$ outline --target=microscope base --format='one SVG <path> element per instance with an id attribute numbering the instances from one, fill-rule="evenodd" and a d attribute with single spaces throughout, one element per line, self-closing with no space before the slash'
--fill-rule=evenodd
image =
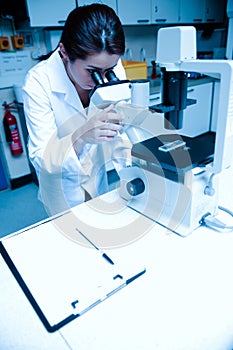
<path id="1" fill-rule="evenodd" d="M 181 236 L 185 237 L 198 227 L 203 216 L 208 213 L 215 214 L 217 210 L 218 202 L 218 195 L 216 179 L 214 184 L 215 194 L 211 196 L 204 194 L 206 185 L 210 176 L 209 172 L 205 170 L 197 174 L 195 168 L 187 172 L 184 183 L 178 183 L 136 166 L 122 170 L 120 176 L 121 180 L 120 185 L 120 196 L 127 201 L 127 206 L 176 233 Z M 127 183 L 136 178 L 142 179 L 145 185 L 145 191 L 134 196 L 130 196 L 126 187 Z"/>

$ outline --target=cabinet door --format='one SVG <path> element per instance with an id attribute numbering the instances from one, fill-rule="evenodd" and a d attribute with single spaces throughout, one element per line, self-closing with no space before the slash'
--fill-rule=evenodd
<path id="1" fill-rule="evenodd" d="M 205 0 L 205 9 L 204 20 L 205 22 L 216 23 L 220 23 L 224 22 L 226 11 L 226 1 L 224 0 L 221 1 L 217 0 Z"/>
<path id="2" fill-rule="evenodd" d="M 91 0 L 77 0 L 77 6 L 81 6 L 90 4 L 95 3 L 100 3 L 105 4 L 114 9 L 114 11 L 117 11 L 116 0 L 102 0 L 104 1 L 98 0 L 95 1 Z"/>
<path id="3" fill-rule="evenodd" d="M 183 23 L 202 23 L 204 20 L 204 18 L 205 0 L 197 0 L 193 1 L 187 0 L 180 0 L 180 22 Z"/>
<path id="4" fill-rule="evenodd" d="M 149 134 L 151 135 L 146 138 L 151 137 L 159 135 L 164 133 L 164 123 L 163 114 L 161 113 L 154 112 L 150 114 L 149 114 L 147 118 L 143 121 L 140 127 L 145 133 L 146 134 L 151 133 Z M 149 106 L 154 106 L 160 103 L 161 103 L 161 94 L 159 90 L 158 92 L 150 94 L 150 97 Z"/>
<path id="5" fill-rule="evenodd" d="M 178 23 L 179 19 L 179 0 L 152 0 L 152 23 Z"/>
<path id="6" fill-rule="evenodd" d="M 178 130 L 179 134 L 184 136 L 195 137 L 210 130 L 211 116 L 211 105 L 213 89 L 213 83 L 212 82 L 193 86 L 189 86 L 187 94 L 187 98 L 191 98 L 197 100 L 196 104 L 188 106 L 184 111 L 183 116 L 183 125 L 182 129 Z M 141 126 L 143 128 L 147 131 L 152 133 L 152 135 L 156 135 L 169 133 L 173 133 L 173 130 L 168 130 L 164 128 L 164 117 L 162 113 L 152 113 L 149 117 L 145 119 Z M 160 103 L 161 94 L 159 92 L 150 96 L 150 106 L 155 105 Z"/>
<path id="7" fill-rule="evenodd" d="M 151 1 L 149 0 L 143 0 L 145 1 L 137 0 L 132 1 L 126 0 L 118 0 L 118 15 L 123 25 L 147 24 L 151 23 Z"/>
<path id="8" fill-rule="evenodd" d="M 57 0 L 56 2 L 52 0 L 48 1 L 49 0 L 27 0 L 27 4 L 31 27 L 32 26 L 44 27 L 49 26 L 60 26 L 64 25 L 64 23 L 70 11 L 76 7 L 76 0 Z"/>
<path id="9" fill-rule="evenodd" d="M 184 111 L 183 124 L 183 128 L 179 130 L 179 134 L 186 136 L 193 137 L 197 136 L 203 133 L 208 132 L 210 128 L 211 106 L 213 87 L 213 83 L 209 83 L 205 84 L 202 84 L 191 87 L 188 88 L 188 93 L 186 97 L 196 99 L 196 104 L 188 106 Z"/>

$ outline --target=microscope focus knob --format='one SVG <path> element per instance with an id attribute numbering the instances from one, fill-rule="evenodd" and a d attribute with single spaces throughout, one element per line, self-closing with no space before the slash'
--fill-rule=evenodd
<path id="1" fill-rule="evenodd" d="M 135 178 L 127 183 L 126 187 L 128 192 L 131 196 L 135 196 L 140 194 L 144 192 L 145 188 L 145 185 L 142 179 L 138 178 Z"/>

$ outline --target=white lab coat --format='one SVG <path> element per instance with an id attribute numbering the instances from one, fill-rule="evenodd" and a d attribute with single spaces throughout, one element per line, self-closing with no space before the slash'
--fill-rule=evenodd
<path id="1" fill-rule="evenodd" d="M 84 201 L 86 190 L 93 198 L 108 191 L 108 186 L 105 166 L 104 149 L 105 145 L 113 151 L 115 157 L 120 157 L 119 160 L 125 162 L 129 161 L 130 149 L 130 143 L 117 136 L 117 141 L 109 142 L 102 144 L 90 144 L 86 145 L 81 155 L 77 157 L 72 146 L 71 135 L 76 129 L 86 122 L 87 116 L 80 99 L 74 86 L 68 77 L 62 61 L 57 49 L 48 60 L 40 62 L 29 71 L 26 77 L 23 89 L 23 95 L 24 109 L 29 135 L 28 146 L 30 159 L 36 171 L 39 180 L 40 196 L 46 208 L 50 215 L 63 211 Z M 125 73 L 120 61 L 114 70 L 117 76 L 121 79 L 125 79 Z"/>

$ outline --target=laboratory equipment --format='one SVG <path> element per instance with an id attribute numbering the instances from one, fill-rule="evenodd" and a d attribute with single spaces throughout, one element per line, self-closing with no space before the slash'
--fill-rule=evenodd
<path id="1" fill-rule="evenodd" d="M 165 133 L 161 135 L 147 139 L 133 145 L 132 150 L 133 167 L 122 169 L 120 176 L 121 182 L 119 190 L 122 198 L 126 200 L 128 206 L 175 232 L 182 236 L 186 236 L 201 224 L 206 216 L 215 217 L 218 213 L 218 191 L 219 175 L 232 164 L 233 134 L 233 62 L 225 60 L 206 60 L 196 59 L 196 29 L 191 26 L 161 28 L 158 33 L 157 61 L 161 69 L 162 88 L 161 95 L 162 103 L 151 108 L 157 112 L 164 113 L 164 119 Z M 193 137 L 184 136 L 178 132 L 182 127 L 184 109 L 199 101 L 187 99 L 187 72 L 197 72 L 215 78 L 215 83 L 209 132 Z"/>
<path id="2" fill-rule="evenodd" d="M 116 112 L 124 113 L 124 131 L 132 143 L 138 142 L 148 137 L 149 133 L 139 127 L 149 113 L 148 107 L 149 103 L 149 81 L 145 79 L 133 80 L 120 80 L 111 69 L 105 75 L 106 79 L 104 80 L 101 75 L 96 69 L 91 74 L 92 79 L 95 84 L 95 86 L 90 93 L 90 104 L 88 110 L 88 115 L 93 115 L 93 111 L 95 113 L 96 108 L 103 108 L 113 104 Z"/>
<path id="3" fill-rule="evenodd" d="M 109 103 L 117 103 L 120 101 L 131 102 L 134 106 L 148 107 L 149 103 L 149 81 L 146 79 L 120 80 L 115 74 L 113 70 L 108 70 L 105 75 L 107 80 L 106 82 L 101 75 L 97 70 L 93 70 L 91 74 L 92 79 L 95 84 L 94 88 L 90 91 L 90 106 L 100 106 L 103 104 L 105 105 Z"/>
<path id="4" fill-rule="evenodd" d="M 118 79 L 112 69 L 105 74 L 107 81 L 104 81 L 101 75 L 97 70 L 93 70 L 91 75 L 92 79 L 95 84 L 95 86 L 92 90 L 90 94 L 90 106 L 99 106 L 104 103 L 105 104 L 109 102 L 125 101 L 129 101 L 131 97 L 130 82 L 129 80 L 122 80 Z"/>

